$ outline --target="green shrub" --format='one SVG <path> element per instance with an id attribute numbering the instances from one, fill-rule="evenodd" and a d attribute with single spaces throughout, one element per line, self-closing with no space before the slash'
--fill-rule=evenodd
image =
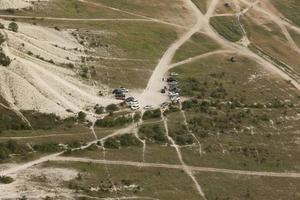
<path id="1" fill-rule="evenodd" d="M 130 134 L 125 134 L 123 135 L 107 139 L 104 144 L 104 147 L 110 149 L 118 149 L 122 147 L 137 146 L 139 146 L 141 143 L 134 135 Z"/>
<path id="2" fill-rule="evenodd" d="M 104 107 L 102 106 L 96 105 L 94 108 L 96 114 L 103 114 L 104 112 Z"/>
<path id="3" fill-rule="evenodd" d="M 178 135 L 175 137 L 175 141 L 177 145 L 188 145 L 193 144 L 194 140 L 193 142 L 193 139 L 191 135 Z"/>
<path id="4" fill-rule="evenodd" d="M 26 145 L 22 145 L 18 144 L 15 140 L 8 140 L 8 141 L 1 143 L 0 144 L 0 161 L 1 161 L 9 159 L 11 153 L 12 154 L 26 155 L 30 150 Z"/>
<path id="5" fill-rule="evenodd" d="M 136 114 L 135 112 L 133 118 L 134 122 L 138 122 L 141 118 L 141 113 L 140 112 L 136 112 Z"/>
<path id="6" fill-rule="evenodd" d="M 0 176 L 0 183 L 3 184 L 9 184 L 13 182 L 15 180 L 11 177 L 7 176 Z"/>
<path id="7" fill-rule="evenodd" d="M 116 127 L 123 126 L 132 122 L 133 120 L 130 116 L 126 117 L 127 116 L 120 116 L 115 118 L 111 117 L 107 117 L 103 119 L 98 119 L 95 124 L 96 126 L 103 127 Z"/>
<path id="8" fill-rule="evenodd" d="M 0 29 L 4 29 L 5 27 L 1 22 L 0 25 Z"/>
<path id="9" fill-rule="evenodd" d="M 120 142 L 120 145 L 123 147 L 133 146 L 137 146 L 141 144 L 141 143 L 134 135 L 130 134 L 127 134 L 123 135 L 118 137 L 118 138 Z"/>
<path id="10" fill-rule="evenodd" d="M 144 112 L 143 119 L 144 120 L 159 118 L 161 117 L 161 112 L 159 108 L 158 109 L 152 110 L 148 110 Z"/>
<path id="11" fill-rule="evenodd" d="M 104 147 L 110 149 L 119 149 L 120 145 L 117 139 L 115 138 L 108 138 L 104 143 Z"/>
<path id="12" fill-rule="evenodd" d="M 2 33 L 0 33 L 0 45 L 2 45 L 6 41 L 5 36 Z M 0 23 L 1 24 L 1 23 Z M 0 26 L 1 26 L 1 25 Z"/>
<path id="13" fill-rule="evenodd" d="M 139 134 L 140 134 L 142 139 L 146 139 L 153 142 L 163 143 L 167 142 L 167 138 L 163 129 L 160 124 L 152 124 L 148 125 L 145 125 L 141 126 L 139 130 Z"/>
<path id="14" fill-rule="evenodd" d="M 11 59 L 2 52 L 0 52 L 0 64 L 3 66 L 9 66 L 11 62 Z"/>
<path id="15" fill-rule="evenodd" d="M 81 110 L 78 114 L 78 120 L 80 121 L 84 121 L 86 117 L 86 114 L 83 112 Z"/>
<path id="16" fill-rule="evenodd" d="M 11 22 L 8 27 L 9 30 L 14 32 L 18 32 L 18 30 L 19 28 L 17 23 L 13 22 Z"/>
<path id="17" fill-rule="evenodd" d="M 119 110 L 118 106 L 115 104 L 111 104 L 107 106 L 106 109 L 107 112 L 114 112 Z"/>
<path id="18" fill-rule="evenodd" d="M 33 145 L 33 149 L 36 151 L 46 153 L 52 152 L 56 152 L 62 150 L 62 149 L 57 143 L 49 142 L 50 143 L 38 144 Z"/>

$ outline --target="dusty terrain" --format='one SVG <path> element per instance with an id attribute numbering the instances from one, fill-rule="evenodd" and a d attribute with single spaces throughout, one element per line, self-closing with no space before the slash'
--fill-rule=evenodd
<path id="1" fill-rule="evenodd" d="M 251 137 L 250 143 L 258 146 L 264 143 L 267 137 L 269 143 L 260 149 L 252 146 L 245 150 L 239 142 L 236 152 L 244 152 L 248 160 L 252 155 L 256 158 L 263 154 L 278 157 L 265 149 L 276 144 L 275 138 L 286 135 L 287 144 L 295 148 L 295 152 L 299 152 L 299 123 L 300 62 L 294 55 L 300 55 L 300 48 L 289 30 L 300 33 L 300 28 L 288 20 L 267 0 L 232 0 L 228 5 L 220 0 L 207 0 L 207 8 L 200 8 L 196 1 L 189 0 L 181 4 L 186 13 L 179 21 L 169 15 L 157 17 L 136 13 L 125 3 L 116 8 L 108 2 L 86 1 L 78 1 L 95 9 L 99 7 L 132 16 L 134 18 L 99 18 L 37 17 L 18 15 L 0 15 L 4 18 L 0 22 L 6 27 L 0 31 L 6 40 L 2 45 L 3 51 L 12 61 L 8 67 L 0 66 L 0 96 L 6 101 L 0 106 L 13 112 L 25 122 L 31 126 L 23 111 L 33 110 L 41 113 L 54 114 L 63 119 L 74 116 L 81 112 L 87 114 L 87 120 L 82 123 L 91 130 L 86 133 L 93 136 L 93 141 L 81 143 L 76 147 L 65 147 L 32 160 L 18 163 L 0 165 L 0 176 L 11 176 L 14 180 L 11 184 L 0 184 L 0 199 L 15 199 L 24 196 L 30 199 L 52 198 L 57 199 L 76 199 L 80 197 L 90 199 L 168 199 L 168 190 L 164 189 L 165 193 L 158 197 L 147 193 L 146 189 L 136 183 L 126 183 L 131 175 L 117 174 L 118 167 L 127 167 L 135 173 L 145 170 L 179 170 L 189 182 L 188 188 L 196 195 L 195 199 L 212 199 L 212 194 L 207 192 L 208 185 L 199 178 L 201 173 L 210 173 L 259 178 L 279 178 L 296 181 L 292 188 L 297 188 L 300 177 L 298 159 L 290 169 L 281 168 L 281 162 L 278 158 L 275 165 L 253 168 L 242 162 L 231 168 L 215 165 L 208 166 L 211 161 L 217 163 L 221 160 L 208 160 L 206 164 L 196 162 L 205 158 L 214 150 L 221 149 L 221 156 L 230 155 L 235 146 L 234 142 L 238 136 Z M 48 23 L 35 25 L 31 20 L 51 21 L 62 23 L 76 23 L 80 21 L 100 23 L 110 22 L 117 26 L 124 22 L 137 23 L 155 23 L 176 29 L 177 39 L 167 46 L 154 67 L 146 70 L 150 74 L 146 88 L 130 91 L 139 100 L 141 109 L 140 118 L 135 119 L 136 112 L 127 109 L 98 114 L 94 110 L 95 105 L 106 106 L 113 103 L 121 103 L 110 94 L 112 89 L 101 80 L 92 80 L 92 74 L 88 59 L 99 59 L 98 64 L 107 60 L 122 62 L 129 61 L 146 62 L 146 59 L 117 57 L 113 54 L 124 55 L 132 48 L 112 50 L 115 46 L 103 45 L 107 47 L 105 56 L 98 50 L 87 45 L 88 40 L 79 34 L 85 31 L 70 28 L 47 27 Z M 237 95 L 260 90 L 256 100 L 253 94 L 249 99 L 253 102 L 239 101 L 237 96 L 232 96 L 229 101 L 200 99 L 206 93 L 198 90 L 201 85 L 193 75 L 198 74 L 201 69 L 182 69 L 177 67 L 188 67 L 198 62 L 200 67 L 211 59 L 220 61 L 215 68 L 221 69 L 230 62 L 246 62 L 239 71 L 241 80 L 247 76 L 246 84 L 258 83 L 258 88 L 245 88 L 236 91 Z M 166 79 L 174 68 L 183 73 L 189 72 L 187 79 L 197 93 L 183 98 L 173 109 L 160 106 L 169 99 L 167 95 L 160 92 L 167 85 Z M 210 128 L 202 118 L 198 122 L 203 129 L 197 130 L 193 120 L 197 119 L 199 113 L 203 112 L 207 115 L 217 115 L 217 108 L 225 105 L 227 110 L 221 111 L 222 115 L 230 116 L 230 108 L 240 112 L 231 118 L 243 118 L 247 114 L 254 112 L 252 121 L 244 127 L 233 128 L 234 133 L 226 133 L 226 129 L 234 123 L 221 118 L 209 124 L 223 123 L 220 130 L 214 129 L 214 132 L 200 138 L 195 132 Z M 213 40 L 221 48 L 199 55 L 173 63 L 176 53 L 197 33 L 201 33 Z M 176 163 L 146 161 L 147 155 L 154 145 L 172 149 L 173 155 L 176 159 Z M 218 90 L 214 91 L 217 96 L 224 91 L 224 87 L 233 81 L 220 82 L 227 72 L 214 71 L 208 76 L 215 78 L 213 85 L 203 80 L 204 87 L 216 86 Z M 123 117 L 130 117 L 131 121 L 116 127 L 102 125 L 111 131 L 107 134 L 104 130 L 97 131 L 98 120 L 109 119 L 118 120 L 119 115 Z M 2 0 L 0 4 L 2 11 L 9 8 L 20 9 L 34 6 L 31 1 L 14 0 L 10 1 Z M 138 148 L 142 153 L 142 161 L 125 160 L 122 156 L 129 149 L 131 144 L 136 154 Z M 147 105 L 151 105 L 159 111 L 158 121 L 146 119 L 142 117 L 147 111 L 142 108 Z M 161 128 L 163 136 L 154 135 L 141 136 L 141 125 L 160 124 L 153 129 L 155 133 L 159 133 Z M 188 100 L 203 101 L 195 111 L 184 107 L 186 102 L 194 104 Z M 17 18 L 18 31 L 14 32 L 8 29 L 11 17 Z M 185 134 L 192 138 L 192 144 L 179 144 L 178 138 Z M 277 43 L 291 59 L 283 60 L 284 55 L 279 50 L 272 48 L 272 42 Z M 224 134 L 229 143 L 228 148 L 223 146 L 221 142 L 215 144 Z M 122 147 L 122 138 L 131 135 L 134 139 L 124 142 L 127 149 Z M 104 30 L 99 35 L 104 34 L 109 38 L 121 33 L 109 33 Z M 159 181 L 160 171 L 149 176 L 155 181 Z M 271 42 L 262 36 L 266 32 L 272 35 Z M 176 112 L 177 122 L 166 112 Z M 212 103 L 212 111 L 205 111 L 204 106 Z M 25 136 L 14 139 L 30 138 L 34 139 L 42 136 Z M 258 31 L 256 36 L 253 30 L 256 25 L 263 29 Z M 267 118 L 267 112 L 274 112 L 274 118 Z M 275 101 L 274 105 L 270 103 L 259 105 L 262 99 L 266 102 Z M 264 124 L 260 126 L 255 120 L 260 117 Z M 103 168 L 103 171 L 94 171 L 94 165 Z M 222 19 L 215 24 L 210 23 L 216 17 Z M 126 40 L 117 42 L 129 48 Z M 161 151 L 153 156 L 162 157 L 165 151 Z M 221 17 L 233 17 L 232 21 L 226 21 Z M 137 187 L 142 196 L 137 195 L 133 192 Z M 210 145 L 202 141 L 210 142 L 208 138 L 215 137 Z M 247 65 L 257 67 L 253 73 Z M 227 29 L 228 22 L 237 24 Z M 4 140 L 15 136 L 0 136 Z M 265 81 L 268 85 L 259 85 L 261 80 Z M 230 79 L 237 75 L 231 71 Z M 260 165 L 266 160 L 262 159 L 257 161 Z M 68 163 L 68 167 L 55 167 Z M 109 189 L 99 190 L 100 185 Z M 174 136 L 174 130 L 182 133 Z M 241 199 L 247 199 L 249 191 Z M 230 40 L 235 33 L 236 41 Z M 156 184 L 146 182 L 148 187 Z M 285 158 L 295 156 L 289 153 Z M 112 154 L 117 159 L 109 159 Z M 225 165 L 232 162 L 224 160 Z M 171 192 L 178 189 L 175 185 Z M 115 145 L 121 145 L 115 148 L 109 149 Z M 295 191 L 295 198 L 300 196 Z M 286 141 L 280 138 L 283 145 Z M 254 137 L 260 138 L 256 142 Z M 103 29 L 108 25 L 102 25 Z M 29 148 L 33 147 L 28 143 Z"/>

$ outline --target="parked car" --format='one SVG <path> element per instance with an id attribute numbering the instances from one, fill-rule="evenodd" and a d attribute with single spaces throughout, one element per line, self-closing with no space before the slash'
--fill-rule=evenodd
<path id="1" fill-rule="evenodd" d="M 153 109 L 153 106 L 149 105 L 147 105 L 143 108 L 146 110 L 148 110 Z"/>
<path id="2" fill-rule="evenodd" d="M 140 108 L 140 106 L 138 105 L 132 105 L 130 106 L 131 110 L 136 110 Z"/>
<path id="3" fill-rule="evenodd" d="M 167 82 L 172 82 L 177 80 L 173 77 L 169 77 L 168 79 L 167 77 Z"/>
<path id="4" fill-rule="evenodd" d="M 111 92 L 114 94 L 119 94 L 123 92 L 118 88 L 116 89 L 115 89 Z"/>
<path id="5" fill-rule="evenodd" d="M 181 90 L 179 88 L 175 87 L 172 87 L 170 88 L 169 89 L 170 92 L 180 93 Z"/>
<path id="6" fill-rule="evenodd" d="M 125 93 L 128 93 L 130 91 L 124 87 L 120 87 L 120 90 Z"/>
<path id="7" fill-rule="evenodd" d="M 161 107 L 164 108 L 168 106 L 170 104 L 167 102 L 165 102 L 161 104 Z"/>
<path id="8" fill-rule="evenodd" d="M 161 92 L 163 94 L 167 91 L 165 89 L 161 89 L 160 93 Z"/>
<path id="9" fill-rule="evenodd" d="M 172 98 L 171 96 L 171 101 L 173 102 L 177 102 L 180 101 L 180 97 L 178 96 L 173 96 Z"/>
<path id="10" fill-rule="evenodd" d="M 170 96 L 179 96 L 179 93 L 178 93 L 171 91 L 167 94 Z"/>
<path id="11" fill-rule="evenodd" d="M 140 105 L 139 104 L 138 100 L 134 100 L 130 102 L 129 103 L 130 106 L 136 105 Z"/>
<path id="12" fill-rule="evenodd" d="M 170 81 L 172 82 L 168 82 L 169 86 L 177 86 L 178 84 L 178 82 L 176 81 Z"/>
<path id="13" fill-rule="evenodd" d="M 135 100 L 134 97 L 129 97 L 125 99 L 126 102 L 130 102 Z"/>
<path id="14" fill-rule="evenodd" d="M 125 96 L 126 98 L 125 94 L 121 93 L 117 93 L 116 95 L 115 93 L 115 98 L 121 100 L 125 100 Z"/>

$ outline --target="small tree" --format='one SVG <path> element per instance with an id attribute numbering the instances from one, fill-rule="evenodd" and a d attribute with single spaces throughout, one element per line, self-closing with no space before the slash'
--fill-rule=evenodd
<path id="1" fill-rule="evenodd" d="M 80 111 L 78 114 L 78 118 L 80 121 L 84 121 L 86 117 L 86 114 L 84 112 Z"/>
<path id="2" fill-rule="evenodd" d="M 140 112 L 136 112 L 133 117 L 134 122 L 138 122 L 141 118 L 141 113 Z"/>
<path id="3" fill-rule="evenodd" d="M 2 52 L 0 52 L 0 63 L 2 66 L 6 66 L 10 65 L 11 61 L 11 59 Z"/>
<path id="4" fill-rule="evenodd" d="M 115 104 L 111 104 L 106 107 L 106 111 L 110 113 L 114 112 L 118 110 L 118 106 Z"/>
<path id="5" fill-rule="evenodd" d="M 0 176 L 0 183 L 4 184 L 8 184 L 13 182 L 14 180 L 14 179 L 8 176 Z"/>
<path id="6" fill-rule="evenodd" d="M 95 113 L 98 114 L 103 114 L 104 112 L 104 107 L 102 106 L 95 106 Z"/>
<path id="7" fill-rule="evenodd" d="M 9 30 L 14 32 L 18 32 L 19 27 L 18 27 L 17 23 L 13 22 L 11 22 L 8 27 Z"/>
<path id="8" fill-rule="evenodd" d="M 0 34 L 0 45 L 4 43 L 6 41 L 5 37 L 1 32 Z"/>
<path id="9" fill-rule="evenodd" d="M 1 22 L 0 25 L 0 29 L 4 29 L 5 27 Z"/>

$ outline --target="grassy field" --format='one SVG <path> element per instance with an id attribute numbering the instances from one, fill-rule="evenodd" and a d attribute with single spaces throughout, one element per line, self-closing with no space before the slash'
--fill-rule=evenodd
<path id="1" fill-rule="evenodd" d="M 238 21 L 236 17 L 228 16 L 223 17 L 223 16 L 221 17 L 214 17 L 210 18 L 210 23 L 213 28 L 223 37 L 228 40 L 232 42 L 236 42 L 240 40 L 242 38 L 243 34 L 241 29 L 238 23 Z"/>
<path id="2" fill-rule="evenodd" d="M 208 0 L 192 0 L 192 1 L 200 10 L 204 15 L 207 11 L 208 5 Z"/>
<path id="3" fill-rule="evenodd" d="M 209 95 L 210 90 L 216 87 L 215 83 L 221 83 L 224 88 L 226 88 L 227 98 L 233 97 L 238 99 L 242 98 L 247 104 L 262 102 L 268 102 L 276 97 L 281 100 L 289 99 L 294 102 L 299 102 L 299 92 L 286 82 L 282 80 L 275 75 L 270 74 L 263 69 L 263 67 L 247 58 L 233 54 L 223 54 L 221 55 L 215 55 L 184 65 L 176 67 L 172 71 L 179 74 L 178 78 L 179 80 L 183 95 L 188 96 L 201 96 L 202 93 Z M 229 61 L 233 55 L 237 61 L 233 63 Z M 209 89 L 205 93 L 205 89 Z M 292 95 L 286 95 L 290 93 Z"/>
<path id="4" fill-rule="evenodd" d="M 103 84 L 107 85 L 112 88 L 114 88 L 122 86 L 131 89 L 140 89 L 145 87 L 151 75 L 152 70 L 155 66 L 157 62 L 151 61 L 119 61 L 113 60 L 109 61 L 108 60 L 104 61 L 100 61 L 96 63 L 92 63 L 91 66 L 95 66 L 96 74 L 92 76 L 92 79 L 99 81 Z"/>
<path id="5" fill-rule="evenodd" d="M 128 197 L 132 196 L 149 197 L 163 200 L 167 200 L 171 199 L 178 200 L 182 199 L 197 200 L 201 199 L 198 195 L 194 187 L 192 182 L 186 174 L 177 170 L 146 168 L 106 165 L 88 163 L 70 162 L 47 162 L 42 165 L 42 167 L 48 167 L 69 168 L 77 170 L 81 174 L 81 178 L 72 180 L 65 183 L 64 187 L 68 187 L 79 192 L 79 194 L 92 196 L 93 197 L 108 198 L 124 196 Z M 110 188 L 113 182 L 116 187 L 118 192 L 112 192 L 101 190 L 105 188 Z M 100 191 L 90 191 L 89 187 L 101 187 Z M 123 187 L 127 185 L 132 185 L 133 189 Z M 134 184 L 137 187 L 133 187 Z"/>
<path id="6" fill-rule="evenodd" d="M 186 25 L 190 23 L 192 17 L 187 7 L 182 5 L 182 0 L 172 0 L 172 4 L 168 1 L 152 0 L 143 1 L 139 0 L 113 0 L 115 1 L 107 0 L 90 0 L 90 2 L 95 2 L 106 6 L 110 6 L 116 8 L 129 12 L 149 17 L 158 19 L 177 24 L 182 25 Z"/>
<path id="7" fill-rule="evenodd" d="M 289 32 L 292 38 L 295 42 L 298 47 L 300 48 L 300 34 L 291 29 L 288 29 Z"/>
<path id="8" fill-rule="evenodd" d="M 213 56 L 178 67 L 172 70 L 179 74 L 178 78 L 183 95 L 193 97 L 192 101 L 183 102 L 183 107 L 186 111 L 187 119 L 189 126 L 192 131 L 198 138 L 202 144 L 202 151 L 206 152 L 200 156 L 197 146 L 183 148 L 183 156 L 186 162 L 191 165 L 196 165 L 237 169 L 260 170 L 272 170 L 276 171 L 293 170 L 299 171 L 300 167 L 300 161 L 297 157 L 298 151 L 298 141 L 297 137 L 299 128 L 299 92 L 295 90 L 292 86 L 273 75 L 266 73 L 259 65 L 244 57 L 235 56 L 236 62 L 233 63 L 229 61 L 230 55 Z"/>
<path id="9" fill-rule="evenodd" d="M 288 19 L 295 23 L 296 25 L 300 26 L 300 14 L 299 10 L 300 6 L 300 2 L 297 0 L 281 1 L 283 0 L 275 0 L 271 1 L 274 6 Z"/>
<path id="10" fill-rule="evenodd" d="M 125 13 L 123 13 L 109 9 L 82 2 L 75 0 L 69 0 L 65 1 L 57 0 L 53 0 L 48 2 L 36 2 L 34 9 L 22 10 L 16 11 L 12 14 L 18 15 L 21 15 L 37 17 L 42 17 L 73 18 L 138 18 Z M 3 11 L 1 12 L 7 14 L 11 14 L 11 13 Z"/>
<path id="11" fill-rule="evenodd" d="M 17 141 L 22 144 L 39 144 L 52 142 L 55 143 L 60 143 L 85 142 L 94 140 L 94 138 L 91 132 L 88 127 L 78 126 L 74 126 L 74 127 L 66 129 L 59 128 L 55 128 L 50 130 L 20 130 L 16 131 L 10 130 L 4 132 L 0 134 L 0 141 L 6 141 L 10 139 L 16 140 Z"/>
<path id="12" fill-rule="evenodd" d="M 227 1 L 223 1 L 225 0 L 221 1 L 220 2 L 215 11 L 216 14 L 222 14 L 229 13 L 233 14 L 237 12 L 236 8 L 233 2 Z M 228 6 L 225 6 L 225 4 L 226 2 Z"/>
<path id="13" fill-rule="evenodd" d="M 199 33 L 196 33 L 198 34 L 195 34 L 183 45 L 179 48 L 174 57 L 173 62 L 177 62 L 196 56 L 216 50 L 221 47 L 217 44 L 211 39 L 203 34 Z"/>
<path id="14" fill-rule="evenodd" d="M 91 78 L 95 80 L 100 84 L 104 84 L 113 87 L 118 87 L 121 85 L 133 89 L 139 89 L 144 88 L 151 74 L 159 59 L 171 43 L 177 39 L 177 30 L 169 26 L 151 22 L 108 22 L 82 22 L 70 23 L 66 21 L 38 20 L 24 20 L 26 21 L 35 22 L 39 25 L 51 27 L 58 27 L 62 29 L 79 29 L 77 32 L 83 40 L 78 42 L 84 42 L 87 49 L 91 49 L 93 51 L 87 51 L 87 55 L 93 57 L 81 65 L 94 69 L 93 70 L 94 72 Z M 107 59 L 100 58 L 102 57 L 107 58 Z"/>
<path id="15" fill-rule="evenodd" d="M 280 28 L 276 24 L 269 22 L 265 23 L 264 27 L 259 25 L 252 20 L 249 16 L 242 21 L 245 25 L 246 31 L 252 45 L 255 47 L 260 49 L 266 54 L 272 58 L 287 64 L 297 72 L 300 73 L 300 63 L 298 57 L 298 53 L 291 48 L 285 37 L 281 32 Z"/>
<path id="16" fill-rule="evenodd" d="M 258 199 L 271 200 L 275 199 L 282 200 L 288 199 L 293 200 L 299 199 L 300 197 L 299 189 L 300 185 L 300 180 L 291 178 L 260 177 L 254 176 L 246 176 L 225 174 L 209 173 L 197 173 L 196 175 L 198 181 L 202 187 L 206 195 L 208 200 L 222 199 L 243 200 L 253 200 Z"/>

